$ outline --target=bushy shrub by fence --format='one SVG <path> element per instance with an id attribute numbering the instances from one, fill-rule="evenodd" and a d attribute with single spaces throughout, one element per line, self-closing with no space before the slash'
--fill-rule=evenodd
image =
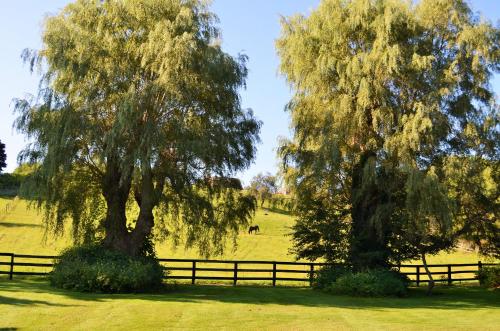
<path id="1" fill-rule="evenodd" d="M 164 270 L 155 258 L 144 257 L 131 257 L 117 252 L 104 249 L 98 246 L 82 246 L 68 249 L 63 253 L 55 264 L 50 276 L 50 280 L 52 285 L 57 287 L 79 291 L 86 292 L 123 293 L 130 292 L 142 292 L 151 290 L 161 286 L 164 275 Z"/>
<path id="2" fill-rule="evenodd" d="M 500 265 L 496 265 L 498 266 L 487 266 L 480 269 L 477 276 L 479 281 L 481 285 L 491 288 L 500 289 Z"/>
<path id="3" fill-rule="evenodd" d="M 343 268 L 328 267 L 320 270 L 315 278 L 314 286 L 326 292 L 334 294 L 343 294 L 357 296 L 367 296 L 371 297 L 390 296 L 405 296 L 407 293 L 407 288 L 410 282 L 406 276 L 394 270 L 369 270 L 361 272 L 353 272 L 347 269 Z"/>

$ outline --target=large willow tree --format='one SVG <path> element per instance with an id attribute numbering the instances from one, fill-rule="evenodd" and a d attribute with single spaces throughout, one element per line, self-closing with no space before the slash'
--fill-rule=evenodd
<path id="1" fill-rule="evenodd" d="M 385 265 L 389 262 L 432 253 L 451 245 L 454 214 L 462 201 L 452 199 L 446 176 L 453 173 L 452 167 L 460 167 L 457 158 L 476 158 L 499 164 L 499 114 L 490 84 L 491 75 L 500 69 L 500 31 L 474 14 L 464 0 L 429 0 L 415 1 L 389 0 L 323 0 L 309 17 L 295 16 L 282 20 L 282 36 L 276 43 L 281 60 L 281 71 L 293 89 L 294 95 L 288 106 L 292 119 L 293 139 L 284 143 L 280 151 L 288 167 L 288 179 L 295 185 L 298 198 L 299 223 L 294 227 L 295 251 L 299 256 L 313 259 L 323 257 L 335 261 L 348 261 L 358 268 Z M 486 212 L 486 217 L 475 221 L 489 223 L 488 228 L 499 228 L 494 214 Z M 489 202 L 498 204 L 498 195 Z M 480 175 L 472 171 L 469 176 Z"/>
<path id="2" fill-rule="evenodd" d="M 41 50 L 24 52 L 25 59 L 42 72 L 42 78 L 38 95 L 30 99 L 17 100 L 15 107 L 19 115 L 15 125 L 33 141 L 20 155 L 21 160 L 37 164 L 33 188 L 37 193 L 39 206 L 45 209 L 45 219 L 49 228 L 57 233 L 62 231 L 66 220 L 72 219 L 74 237 L 80 240 L 91 238 L 100 228 L 104 234 L 103 242 L 108 247 L 133 255 L 140 253 L 155 227 L 176 242 L 181 238 L 189 246 L 197 246 L 204 255 L 221 252 L 227 235 L 236 236 L 239 226 L 246 225 L 255 208 L 254 200 L 240 191 L 223 184 L 230 175 L 247 167 L 254 157 L 260 125 L 251 111 L 241 108 L 239 91 L 245 84 L 247 73 L 245 56 L 232 57 L 222 51 L 215 17 L 202 0 L 78 0 L 44 21 Z M 127 210 L 133 208 L 140 210 L 131 219 L 127 219 Z"/>

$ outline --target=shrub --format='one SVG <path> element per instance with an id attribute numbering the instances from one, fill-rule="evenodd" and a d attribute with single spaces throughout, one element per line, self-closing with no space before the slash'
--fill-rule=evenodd
<path id="1" fill-rule="evenodd" d="M 407 293 L 407 289 L 409 282 L 407 278 L 396 271 L 381 269 L 369 270 L 361 272 L 353 272 L 346 269 L 341 269 L 329 268 L 320 272 L 317 278 L 315 286 L 326 292 L 334 294 L 343 294 L 357 296 L 368 296 L 372 297 L 383 296 L 405 296 Z"/>
<path id="2" fill-rule="evenodd" d="M 338 278 L 347 273 L 351 272 L 350 269 L 343 266 L 326 266 L 321 269 L 317 274 L 316 272 L 313 282 L 313 287 L 317 289 L 324 289 L 328 287 L 333 283 L 337 281 Z"/>
<path id="3" fill-rule="evenodd" d="M 477 273 L 477 277 L 479 280 L 480 284 L 487 287 L 496 289 L 500 289 L 500 266 L 493 266 L 489 267 L 484 267 Z"/>
<path id="4" fill-rule="evenodd" d="M 97 245 L 90 246 L 82 246 L 70 248 L 63 252 L 60 259 L 55 265 L 50 277 L 51 284 L 56 287 L 84 292 L 95 292 L 116 293 L 137 292 L 148 291 L 157 288 L 161 286 L 164 273 L 163 268 L 154 257 L 131 257 L 118 252 L 105 249 Z"/>

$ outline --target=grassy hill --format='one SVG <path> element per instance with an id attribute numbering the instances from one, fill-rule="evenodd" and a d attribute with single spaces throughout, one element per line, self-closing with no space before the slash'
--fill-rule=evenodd
<path id="1" fill-rule="evenodd" d="M 54 239 L 52 235 L 44 236 L 44 228 L 42 224 L 42 217 L 33 209 L 29 208 L 28 203 L 24 200 L 12 198 L 0 198 L 0 252 L 12 252 L 20 254 L 57 254 L 64 248 L 71 244 L 71 238 L 67 235 Z M 291 245 L 290 228 L 294 223 L 293 217 L 282 213 L 275 212 L 265 209 L 258 209 L 252 224 L 259 224 L 261 232 L 257 235 L 253 234 L 249 235 L 246 231 L 242 231 L 239 236 L 237 248 L 228 247 L 224 255 L 216 258 L 247 260 L 264 260 L 293 261 L 294 257 L 288 252 Z M 452 253 L 443 253 L 429 258 L 430 263 L 474 263 L 481 259 L 475 252 L 456 251 Z M 174 249 L 167 243 L 157 243 L 158 256 L 172 258 L 199 258 L 196 250 L 186 250 L 181 247 Z"/>
<path id="2" fill-rule="evenodd" d="M 27 201 L 11 198 L 0 198 L 0 252 L 12 252 L 22 254 L 56 254 L 72 243 L 68 233 L 60 238 L 55 238 L 49 233 L 46 237 L 42 221 L 42 216 L 34 209 L 29 207 Z M 245 231 L 241 231 L 236 250 L 230 245 L 223 256 L 218 258 L 232 259 L 287 260 L 293 260 L 293 256 L 287 254 L 290 246 L 289 228 L 293 225 L 293 218 L 285 214 L 271 212 L 260 208 L 256 214 L 253 223 L 259 225 L 261 231 L 257 234 L 249 234 Z M 157 251 L 159 256 L 173 258 L 199 258 L 197 250 L 186 250 L 182 247 L 174 248 L 168 243 L 157 243 Z"/>

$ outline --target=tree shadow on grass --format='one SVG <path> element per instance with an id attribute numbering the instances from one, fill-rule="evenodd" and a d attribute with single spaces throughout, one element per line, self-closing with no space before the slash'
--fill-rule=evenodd
<path id="1" fill-rule="evenodd" d="M 42 225 L 38 224 L 21 223 L 11 222 L 0 222 L 0 227 L 15 228 L 20 227 L 24 227 L 35 228 L 42 227 Z"/>
<path id="2" fill-rule="evenodd" d="M 280 208 L 274 207 L 261 207 L 262 210 L 266 212 L 269 212 L 284 215 L 289 216 L 293 216 L 292 212 Z"/>
<path id="3" fill-rule="evenodd" d="M 0 292 L 29 292 L 50 293 L 56 295 L 60 295 L 77 300 L 102 302 L 119 299 L 124 300 L 139 300 L 155 302 L 163 302 L 204 303 L 212 301 L 216 302 L 263 305 L 292 305 L 323 308 L 336 308 L 383 310 L 388 308 L 397 309 L 412 309 L 416 308 L 469 310 L 471 309 L 500 308 L 500 299 L 499 292 L 490 291 L 477 287 L 436 287 L 436 295 L 429 297 L 425 295 L 425 289 L 411 289 L 408 298 L 361 298 L 345 296 L 337 296 L 328 294 L 308 288 L 290 287 L 240 286 L 214 285 L 171 285 L 156 293 L 124 294 L 99 294 L 74 292 L 51 287 L 46 280 L 28 280 L 0 281 Z"/>
<path id="4" fill-rule="evenodd" d="M 3 305 L 27 306 L 43 305 L 44 306 L 53 306 L 62 307 L 75 306 L 73 305 L 69 305 L 53 303 L 48 301 L 42 300 L 35 300 L 16 298 L 12 297 L 8 297 L 0 295 L 0 306 Z"/>

